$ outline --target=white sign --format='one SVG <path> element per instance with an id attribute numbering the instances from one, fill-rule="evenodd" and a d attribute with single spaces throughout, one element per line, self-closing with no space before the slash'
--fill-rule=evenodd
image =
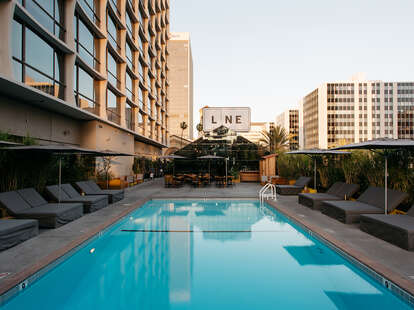
<path id="1" fill-rule="evenodd" d="M 216 108 L 212 108 L 208 107 L 203 109 L 203 131 L 208 132 L 212 131 L 220 126 L 224 126 L 235 132 L 248 132 L 250 129 L 251 118 L 250 120 L 251 113 L 249 107 L 240 107 Z"/>

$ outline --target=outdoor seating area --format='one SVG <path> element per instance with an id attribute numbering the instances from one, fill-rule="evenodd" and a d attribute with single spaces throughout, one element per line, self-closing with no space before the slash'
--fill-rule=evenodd
<path id="1" fill-rule="evenodd" d="M 356 199 L 351 198 L 358 192 L 360 186 L 356 184 L 349 184 L 342 182 L 336 182 L 324 193 L 298 193 L 298 203 L 309 208 L 328 216 L 345 224 L 358 224 L 361 230 L 402 248 L 410 251 L 414 251 L 414 205 L 409 209 L 406 214 L 398 214 L 404 212 L 395 212 L 397 207 L 407 200 L 408 194 L 397 190 L 387 189 L 387 204 L 385 204 L 385 188 L 370 186 Z M 301 176 L 296 183 L 305 179 Z M 279 193 L 284 191 L 279 189 Z"/>
<path id="2" fill-rule="evenodd" d="M 71 184 L 53 185 L 45 187 L 45 197 L 44 197 L 33 188 L 28 188 L 19 190 L 0 193 L 0 208 L 6 216 L 0 220 L 0 251 L 7 249 L 35 236 L 39 233 L 39 228 L 56 228 L 78 219 L 87 213 L 91 213 L 106 207 L 110 204 L 118 201 L 124 198 L 124 190 L 103 190 L 93 181 L 84 181 L 82 182 L 77 182 L 74 188 Z M 44 198 L 48 197 L 49 202 Z"/>
<path id="3" fill-rule="evenodd" d="M 212 176 L 207 173 L 203 174 L 187 174 L 165 175 L 164 178 L 164 184 L 166 188 L 177 187 L 181 187 L 185 185 L 189 185 L 197 188 L 200 187 L 205 187 L 210 186 L 213 184 L 217 187 L 228 187 L 234 184 L 233 176 Z"/>

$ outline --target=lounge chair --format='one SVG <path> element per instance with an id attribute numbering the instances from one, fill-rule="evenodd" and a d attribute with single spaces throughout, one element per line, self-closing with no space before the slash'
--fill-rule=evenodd
<path id="1" fill-rule="evenodd" d="M 83 216 L 83 207 L 81 203 L 65 204 L 49 204 L 33 189 L 27 189 L 25 190 L 6 192 L 0 193 L 0 205 L 8 211 L 14 217 L 22 219 L 38 219 L 40 227 L 51 228 L 56 228 Z"/>
<path id="2" fill-rule="evenodd" d="M 109 203 L 114 203 L 123 199 L 124 197 L 124 191 L 122 190 L 102 190 L 95 182 L 91 181 L 81 181 L 75 183 L 77 186 L 84 194 L 89 195 L 107 195 L 108 197 Z"/>
<path id="3" fill-rule="evenodd" d="M 360 229 L 374 236 L 410 251 L 414 251 L 414 206 L 412 206 L 406 215 L 393 215 L 377 214 L 361 215 L 360 220 Z"/>
<path id="4" fill-rule="evenodd" d="M 303 177 L 298 178 L 295 183 L 294 185 L 277 185 L 276 188 L 276 192 L 281 195 L 296 195 L 300 193 L 304 188 L 306 186 L 310 183 L 311 179 L 310 177 L 306 177 L 302 176 Z"/>
<path id="5" fill-rule="evenodd" d="M 70 184 L 62 184 L 60 191 L 60 202 L 67 203 L 82 203 L 83 207 L 84 213 L 90 213 L 98 210 L 107 206 L 108 204 L 108 199 L 106 195 L 87 196 L 83 196 L 78 193 Z M 59 185 L 46 186 L 46 191 L 47 193 L 53 201 L 58 202 L 59 200 Z"/>
<path id="6" fill-rule="evenodd" d="M 376 187 L 370 187 L 355 201 L 323 201 L 321 208 L 322 213 L 347 224 L 358 223 L 362 214 L 384 214 L 384 198 L 385 192 L 384 188 Z M 408 194 L 395 190 L 388 189 L 388 211 L 391 212 L 408 197 Z"/>
<path id="7" fill-rule="evenodd" d="M 341 200 L 346 200 L 354 195 L 359 189 L 359 185 L 353 184 L 349 184 L 341 182 L 336 182 L 330 187 L 326 193 L 299 193 L 298 198 L 298 202 L 303 205 L 316 210 L 320 210 L 323 201 L 330 200 L 328 201 Z"/>
<path id="8" fill-rule="evenodd" d="M 10 248 L 16 245 L 37 235 L 38 233 L 38 221 L 29 219 L 0 219 L 0 251 Z"/>

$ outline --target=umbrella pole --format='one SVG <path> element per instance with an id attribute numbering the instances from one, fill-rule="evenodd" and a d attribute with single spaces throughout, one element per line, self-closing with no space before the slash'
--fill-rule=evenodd
<path id="1" fill-rule="evenodd" d="M 227 158 L 225 158 L 225 170 L 226 176 L 225 183 L 227 187 Z"/>
<path id="2" fill-rule="evenodd" d="M 316 168 L 316 157 L 314 157 L 314 188 L 316 191 L 316 185 L 317 187 L 316 182 L 317 171 Z"/>
<path id="3" fill-rule="evenodd" d="M 388 159 L 386 155 L 385 158 L 385 181 L 384 179 L 385 187 L 385 214 L 387 214 L 388 208 L 387 185 L 388 169 Z"/>
<path id="4" fill-rule="evenodd" d="M 58 200 L 59 205 L 61 201 L 61 172 L 62 164 L 61 157 L 59 157 L 59 185 Z"/>

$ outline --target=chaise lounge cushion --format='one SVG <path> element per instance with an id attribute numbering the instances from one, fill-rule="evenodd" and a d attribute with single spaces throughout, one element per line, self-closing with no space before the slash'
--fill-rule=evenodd
<path id="1" fill-rule="evenodd" d="M 7 209 L 10 214 L 18 218 L 29 219 L 38 219 L 40 227 L 51 228 L 55 228 L 81 217 L 83 214 L 83 208 L 81 203 L 74 204 L 46 204 L 35 207 L 31 207 L 28 201 L 37 204 L 44 198 L 35 197 L 40 194 L 35 195 L 29 191 L 21 190 L 22 191 L 15 191 L 0 193 L 0 205 L 6 209 Z M 18 193 L 20 192 L 24 195 L 30 193 L 26 200 Z"/>
<path id="2" fill-rule="evenodd" d="M 28 220 L 16 219 L 10 219 L 4 220 L 0 219 L 0 251 L 7 249 L 35 236 L 38 234 L 38 221 L 29 219 Z"/>
<path id="3" fill-rule="evenodd" d="M 72 188 L 71 184 L 65 184 L 61 185 L 60 194 L 60 201 L 64 203 L 82 203 L 83 207 L 84 213 L 90 213 L 98 210 L 107 206 L 108 204 L 108 199 L 106 195 L 87 196 L 83 196 L 79 195 L 75 197 L 71 197 L 66 191 L 70 186 L 76 193 L 76 190 Z M 59 200 L 59 185 L 46 186 L 46 191 L 49 195 L 55 202 Z"/>
<path id="4" fill-rule="evenodd" d="M 276 188 L 276 192 L 281 195 L 296 195 L 300 193 L 303 189 L 304 187 L 308 185 L 312 178 L 308 177 L 300 177 L 295 183 L 294 185 L 277 185 Z"/>
<path id="5" fill-rule="evenodd" d="M 80 181 L 75 183 L 78 188 L 84 193 L 87 195 L 107 195 L 109 200 L 109 203 L 113 203 L 123 199 L 124 197 L 124 191 L 122 190 L 104 190 L 100 189 L 98 185 L 92 181 Z"/>
<path id="6" fill-rule="evenodd" d="M 370 187 L 355 201 L 323 201 L 321 208 L 322 213 L 347 224 L 359 222 L 360 216 L 362 214 L 383 214 L 385 209 L 384 200 L 385 189 L 377 187 Z M 408 197 L 408 194 L 398 191 L 388 189 L 388 211 L 392 211 L 402 202 Z"/>
<path id="7" fill-rule="evenodd" d="M 298 202 L 303 205 L 316 210 L 320 210 L 322 205 L 322 201 L 328 200 L 330 201 L 337 200 L 341 200 L 352 197 L 359 189 L 359 185 L 353 184 L 349 184 L 341 182 L 336 182 L 330 187 L 326 193 L 313 193 L 315 194 L 307 193 L 299 193 Z"/>
<path id="8" fill-rule="evenodd" d="M 372 235 L 410 251 L 414 251 L 414 206 L 412 206 L 407 215 L 396 215 L 374 214 L 369 214 L 361 215 L 360 220 L 360 229 Z"/>

